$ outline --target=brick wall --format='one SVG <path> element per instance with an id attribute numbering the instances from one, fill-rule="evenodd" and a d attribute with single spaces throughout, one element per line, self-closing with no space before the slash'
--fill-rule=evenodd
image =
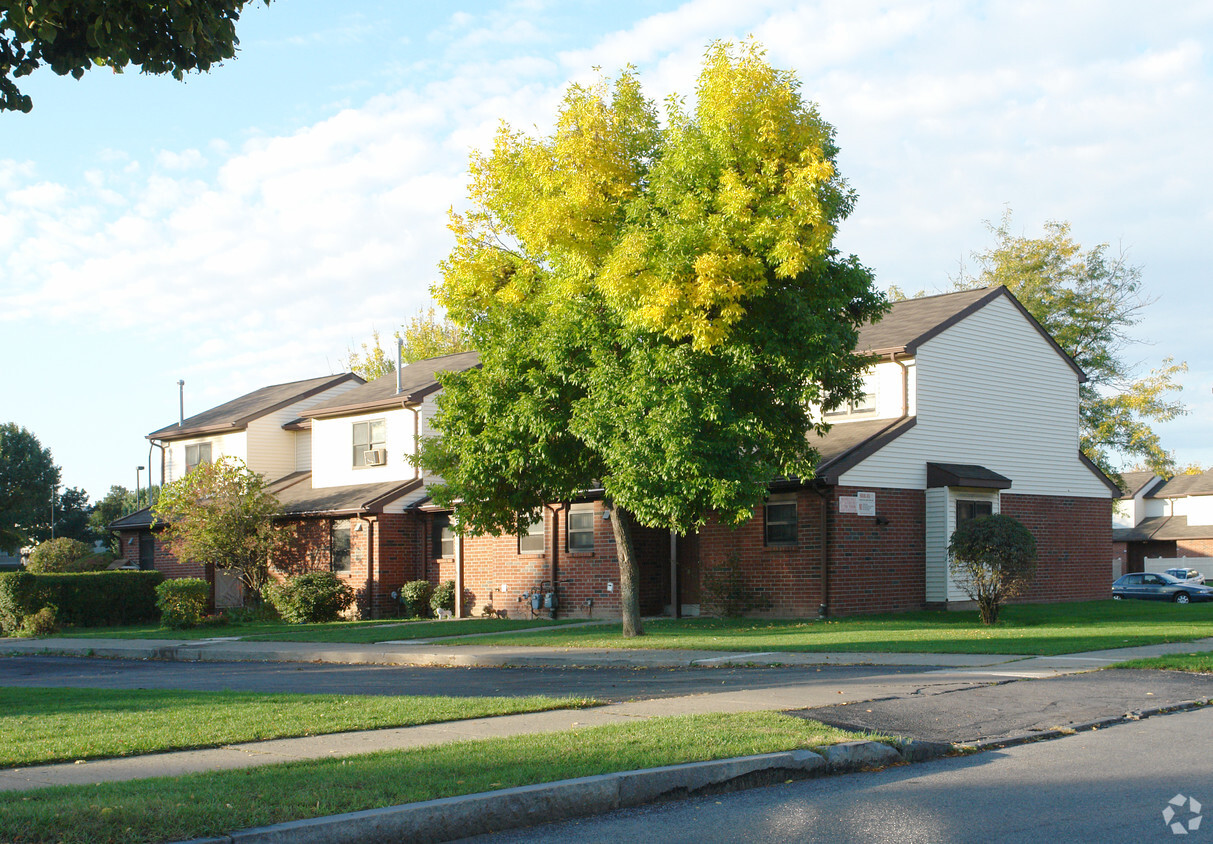
<path id="1" fill-rule="evenodd" d="M 1184 556 L 1213 557 L 1213 538 L 1207 538 L 1203 539 L 1185 539 L 1176 541 L 1176 548 L 1177 556 Z M 1201 572 L 1211 576 L 1213 576 L 1213 572 Z"/>
<path id="2" fill-rule="evenodd" d="M 871 489 L 836 487 L 831 490 L 829 517 L 830 592 L 828 602 L 828 615 L 841 615 L 921 609 L 925 602 L 925 493 L 921 490 L 899 489 Z M 852 497 L 859 491 L 875 493 L 876 517 L 838 512 L 838 497 Z"/>
<path id="3" fill-rule="evenodd" d="M 1033 534 L 1037 543 L 1037 574 L 1033 584 L 1022 600 L 1037 602 L 1092 600 L 1110 597 L 1112 577 L 1111 499 L 1052 496 L 1026 496 L 1003 493 L 1000 502 L 1001 513 L 1018 518 Z"/>

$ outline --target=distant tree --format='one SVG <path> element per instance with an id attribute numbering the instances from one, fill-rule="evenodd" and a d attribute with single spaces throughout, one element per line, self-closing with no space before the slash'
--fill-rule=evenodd
<path id="1" fill-rule="evenodd" d="M 468 332 L 446 318 L 439 318 L 434 308 L 419 312 L 393 336 L 403 342 L 401 353 L 405 363 L 473 350 Z M 349 346 L 346 357 L 340 361 L 344 368 L 370 381 L 395 371 L 395 349 L 389 351 L 382 349 L 379 331 L 373 330 L 371 343 L 361 343 L 361 353 Z"/>
<path id="2" fill-rule="evenodd" d="M 1176 475 L 1197 475 L 1204 474 L 1208 469 L 1198 462 L 1194 462 L 1177 467 Z"/>
<path id="3" fill-rule="evenodd" d="M 208 71 L 212 65 L 234 57 L 238 41 L 234 28 L 242 10 L 250 0 L 71 0 L 0 0 L 0 111 L 31 111 L 32 99 L 20 91 L 14 81 L 45 65 L 56 73 L 80 79 L 91 67 L 109 67 L 117 74 L 131 64 L 150 74 L 170 74 L 180 82 L 187 71 Z"/>
<path id="4" fill-rule="evenodd" d="M 0 424 L 0 549 L 14 555 L 22 546 L 39 539 L 44 528 L 49 532 L 50 511 L 52 496 L 60 480 L 60 470 L 54 463 L 50 450 L 44 447 L 30 431 L 13 423 Z"/>
<path id="5" fill-rule="evenodd" d="M 736 525 L 752 518 L 776 476 L 810 478 L 818 456 L 806 431 L 821 430 L 807 408 L 833 408 L 857 394 L 868 361 L 854 353 L 859 325 L 882 314 L 885 304 L 866 267 L 832 247 L 837 224 L 850 213 L 855 196 L 836 168 L 833 129 L 801 95 L 795 74 L 768 66 L 761 48 L 751 42 L 738 46 L 716 43 L 706 53 L 693 110 L 671 97 L 664 126 L 631 71 L 591 87 L 569 86 L 549 136 L 531 137 L 503 125 L 490 153 L 472 156 L 469 212 L 451 215 L 456 241 L 435 294 L 457 324 L 467 326 L 484 368 L 442 374 L 436 437 L 424 440 L 420 462 L 447 482 L 430 488 L 436 502 L 456 509 L 460 533 L 521 534 L 544 503 L 570 500 L 594 485 L 604 488 L 618 559 L 624 636 L 641 635 L 638 564 L 631 536 L 635 524 L 686 533 L 714 518 Z"/>
<path id="6" fill-rule="evenodd" d="M 224 458 L 197 467 L 183 477 L 164 486 L 152 510 L 157 525 L 163 526 L 162 539 L 174 556 L 185 563 L 212 563 L 217 567 L 238 571 L 249 596 L 257 603 L 268 580 L 272 557 L 287 537 L 272 523 L 279 503 L 264 478 L 248 469 L 243 462 L 232 458 Z"/>
<path id="7" fill-rule="evenodd" d="M 990 515 L 964 521 L 956 529 L 949 544 L 950 568 L 955 581 L 978 605 L 982 622 L 987 625 L 996 623 L 1002 603 L 1023 593 L 1031 583 L 1036 570 L 1036 545 L 1034 537 L 1022 523 L 1010 516 Z"/>
<path id="8" fill-rule="evenodd" d="M 1170 396 L 1183 388 L 1173 380 L 1188 367 L 1167 357 L 1148 375 L 1138 378 L 1135 365 L 1125 358 L 1123 351 L 1132 340 L 1129 330 L 1141 320 L 1145 308 L 1152 302 L 1144 293 L 1140 267 L 1129 264 L 1124 254 L 1111 254 L 1106 242 L 1086 251 L 1073 239 L 1069 222 L 1047 221 L 1043 237 L 1035 238 L 1012 234 L 1009 210 L 997 225 L 987 224 L 996 241 L 991 248 L 973 254 L 981 268 L 975 277 L 964 270 L 953 281 L 958 288 L 1005 285 L 1090 378 L 1080 389 L 1081 450 L 1110 476 L 1119 477 L 1114 464 L 1114 453 L 1140 461 L 1162 477 L 1175 471 L 1173 456 L 1164 450 L 1152 424 L 1166 422 L 1187 411 L 1184 405 Z"/>
<path id="9" fill-rule="evenodd" d="M 53 532 L 54 537 L 65 537 L 74 539 L 91 545 L 96 539 L 103 538 L 103 535 L 94 533 L 90 525 L 92 510 L 87 492 L 82 489 L 74 487 L 68 487 L 57 493 L 54 511 L 54 524 L 45 528 L 40 528 L 36 533 L 36 538 L 41 541 L 47 538 Z"/>

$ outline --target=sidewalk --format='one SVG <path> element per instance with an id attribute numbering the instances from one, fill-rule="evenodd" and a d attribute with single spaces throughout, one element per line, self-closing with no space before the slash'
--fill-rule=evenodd
<path id="1" fill-rule="evenodd" d="M 742 665 L 853 665 L 924 666 L 976 669 L 997 668 L 995 672 L 1010 677 L 1046 676 L 1082 671 L 1133 658 L 1213 649 L 1213 637 L 1194 641 L 1050 656 L 991 654 L 851 652 L 760 652 L 746 653 L 686 650 L 594 649 L 457 644 L 443 645 L 417 640 L 368 644 L 270 642 L 241 641 L 227 636 L 199 640 L 145 639 L 51 639 L 0 639 L 0 656 L 11 654 L 219 662 L 288 662 L 438 666 L 547 666 L 562 667 L 617 666 L 660 668 Z"/>
<path id="2" fill-rule="evenodd" d="M 832 679 L 771 689 L 743 690 L 616 703 L 594 709 L 545 712 L 400 728 L 266 741 L 208 749 L 0 771 L 0 791 L 24 790 L 54 785 L 83 784 L 249 767 L 292 761 L 408 748 L 479 738 L 547 732 L 661 716 L 707 712 L 782 711 L 844 706 L 862 701 L 893 701 L 907 697 L 941 706 L 944 693 L 1024 679 L 1074 674 L 1130 658 L 1213 649 L 1213 639 L 1052 657 L 1009 655 L 842 653 L 761 653 L 739 654 L 702 651 L 579 650 L 548 648 L 504 648 L 470 645 L 438 649 L 429 643 L 397 643 L 370 645 L 152 640 L 0 639 L 0 654 L 45 654 L 141 659 L 487 666 L 507 665 L 676 667 L 742 664 L 825 665 L 863 664 L 922 667 L 923 671 L 841 682 Z M 1087 721 L 1094 716 L 1086 705 L 1092 693 L 1076 691 L 1070 708 L 1081 708 Z M 1186 702 L 1194 697 L 1187 686 L 1179 696 Z M 1056 714 L 1066 706 L 1054 700 L 1050 706 Z"/>

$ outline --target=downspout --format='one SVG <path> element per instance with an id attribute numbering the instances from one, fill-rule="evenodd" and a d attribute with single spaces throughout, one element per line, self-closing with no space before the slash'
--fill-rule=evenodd
<path id="1" fill-rule="evenodd" d="M 680 586 L 678 572 L 678 535 L 676 530 L 670 529 L 670 570 L 671 600 L 673 611 L 673 617 L 677 619 L 681 618 Z"/>
<path id="2" fill-rule="evenodd" d="M 412 411 L 414 415 L 413 466 L 414 470 L 414 480 L 420 479 L 420 466 L 416 461 L 419 449 L 420 427 L 420 411 L 418 406 L 405 404 L 405 409 Z"/>
<path id="3" fill-rule="evenodd" d="M 462 533 L 457 531 L 455 535 L 454 551 L 455 555 L 455 590 L 454 615 L 455 619 L 463 618 L 462 594 L 463 590 L 463 554 L 464 550 Z"/>
<path id="4" fill-rule="evenodd" d="M 820 484 L 815 484 L 809 487 L 820 497 L 820 523 L 819 530 L 821 549 L 821 592 L 819 608 L 819 618 L 827 618 L 829 602 L 829 552 L 828 529 L 828 503 L 829 499 L 828 488 Z"/>
<path id="5" fill-rule="evenodd" d="M 551 618 L 556 620 L 560 607 L 558 582 L 559 572 L 559 513 L 562 505 L 556 505 L 552 510 L 552 534 L 551 576 L 553 599 L 553 606 L 551 610 Z"/>
<path id="6" fill-rule="evenodd" d="M 149 444 L 148 471 L 148 506 L 151 507 L 151 496 L 153 484 L 151 467 L 152 463 L 152 452 L 153 448 L 159 448 L 161 452 L 161 487 L 163 487 L 165 482 L 166 467 L 165 448 L 162 442 L 158 442 L 150 439 Z"/>
<path id="7" fill-rule="evenodd" d="M 367 618 L 376 618 L 374 607 L 374 528 L 375 522 L 369 517 L 359 516 L 355 516 L 359 523 L 367 524 L 366 535 L 366 585 L 367 607 Z"/>
<path id="8" fill-rule="evenodd" d="M 890 362 L 894 363 L 901 367 L 902 373 L 902 406 L 901 415 L 898 421 L 903 420 L 909 416 L 908 387 L 908 367 L 902 360 L 897 359 L 897 353 L 894 352 L 889 355 Z"/>

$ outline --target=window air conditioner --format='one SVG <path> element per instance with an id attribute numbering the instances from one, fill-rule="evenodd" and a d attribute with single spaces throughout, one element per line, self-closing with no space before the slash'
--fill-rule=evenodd
<path id="1" fill-rule="evenodd" d="M 364 452 L 364 464 L 370 466 L 376 466 L 385 465 L 387 460 L 385 448 L 378 448 L 368 450 Z"/>

